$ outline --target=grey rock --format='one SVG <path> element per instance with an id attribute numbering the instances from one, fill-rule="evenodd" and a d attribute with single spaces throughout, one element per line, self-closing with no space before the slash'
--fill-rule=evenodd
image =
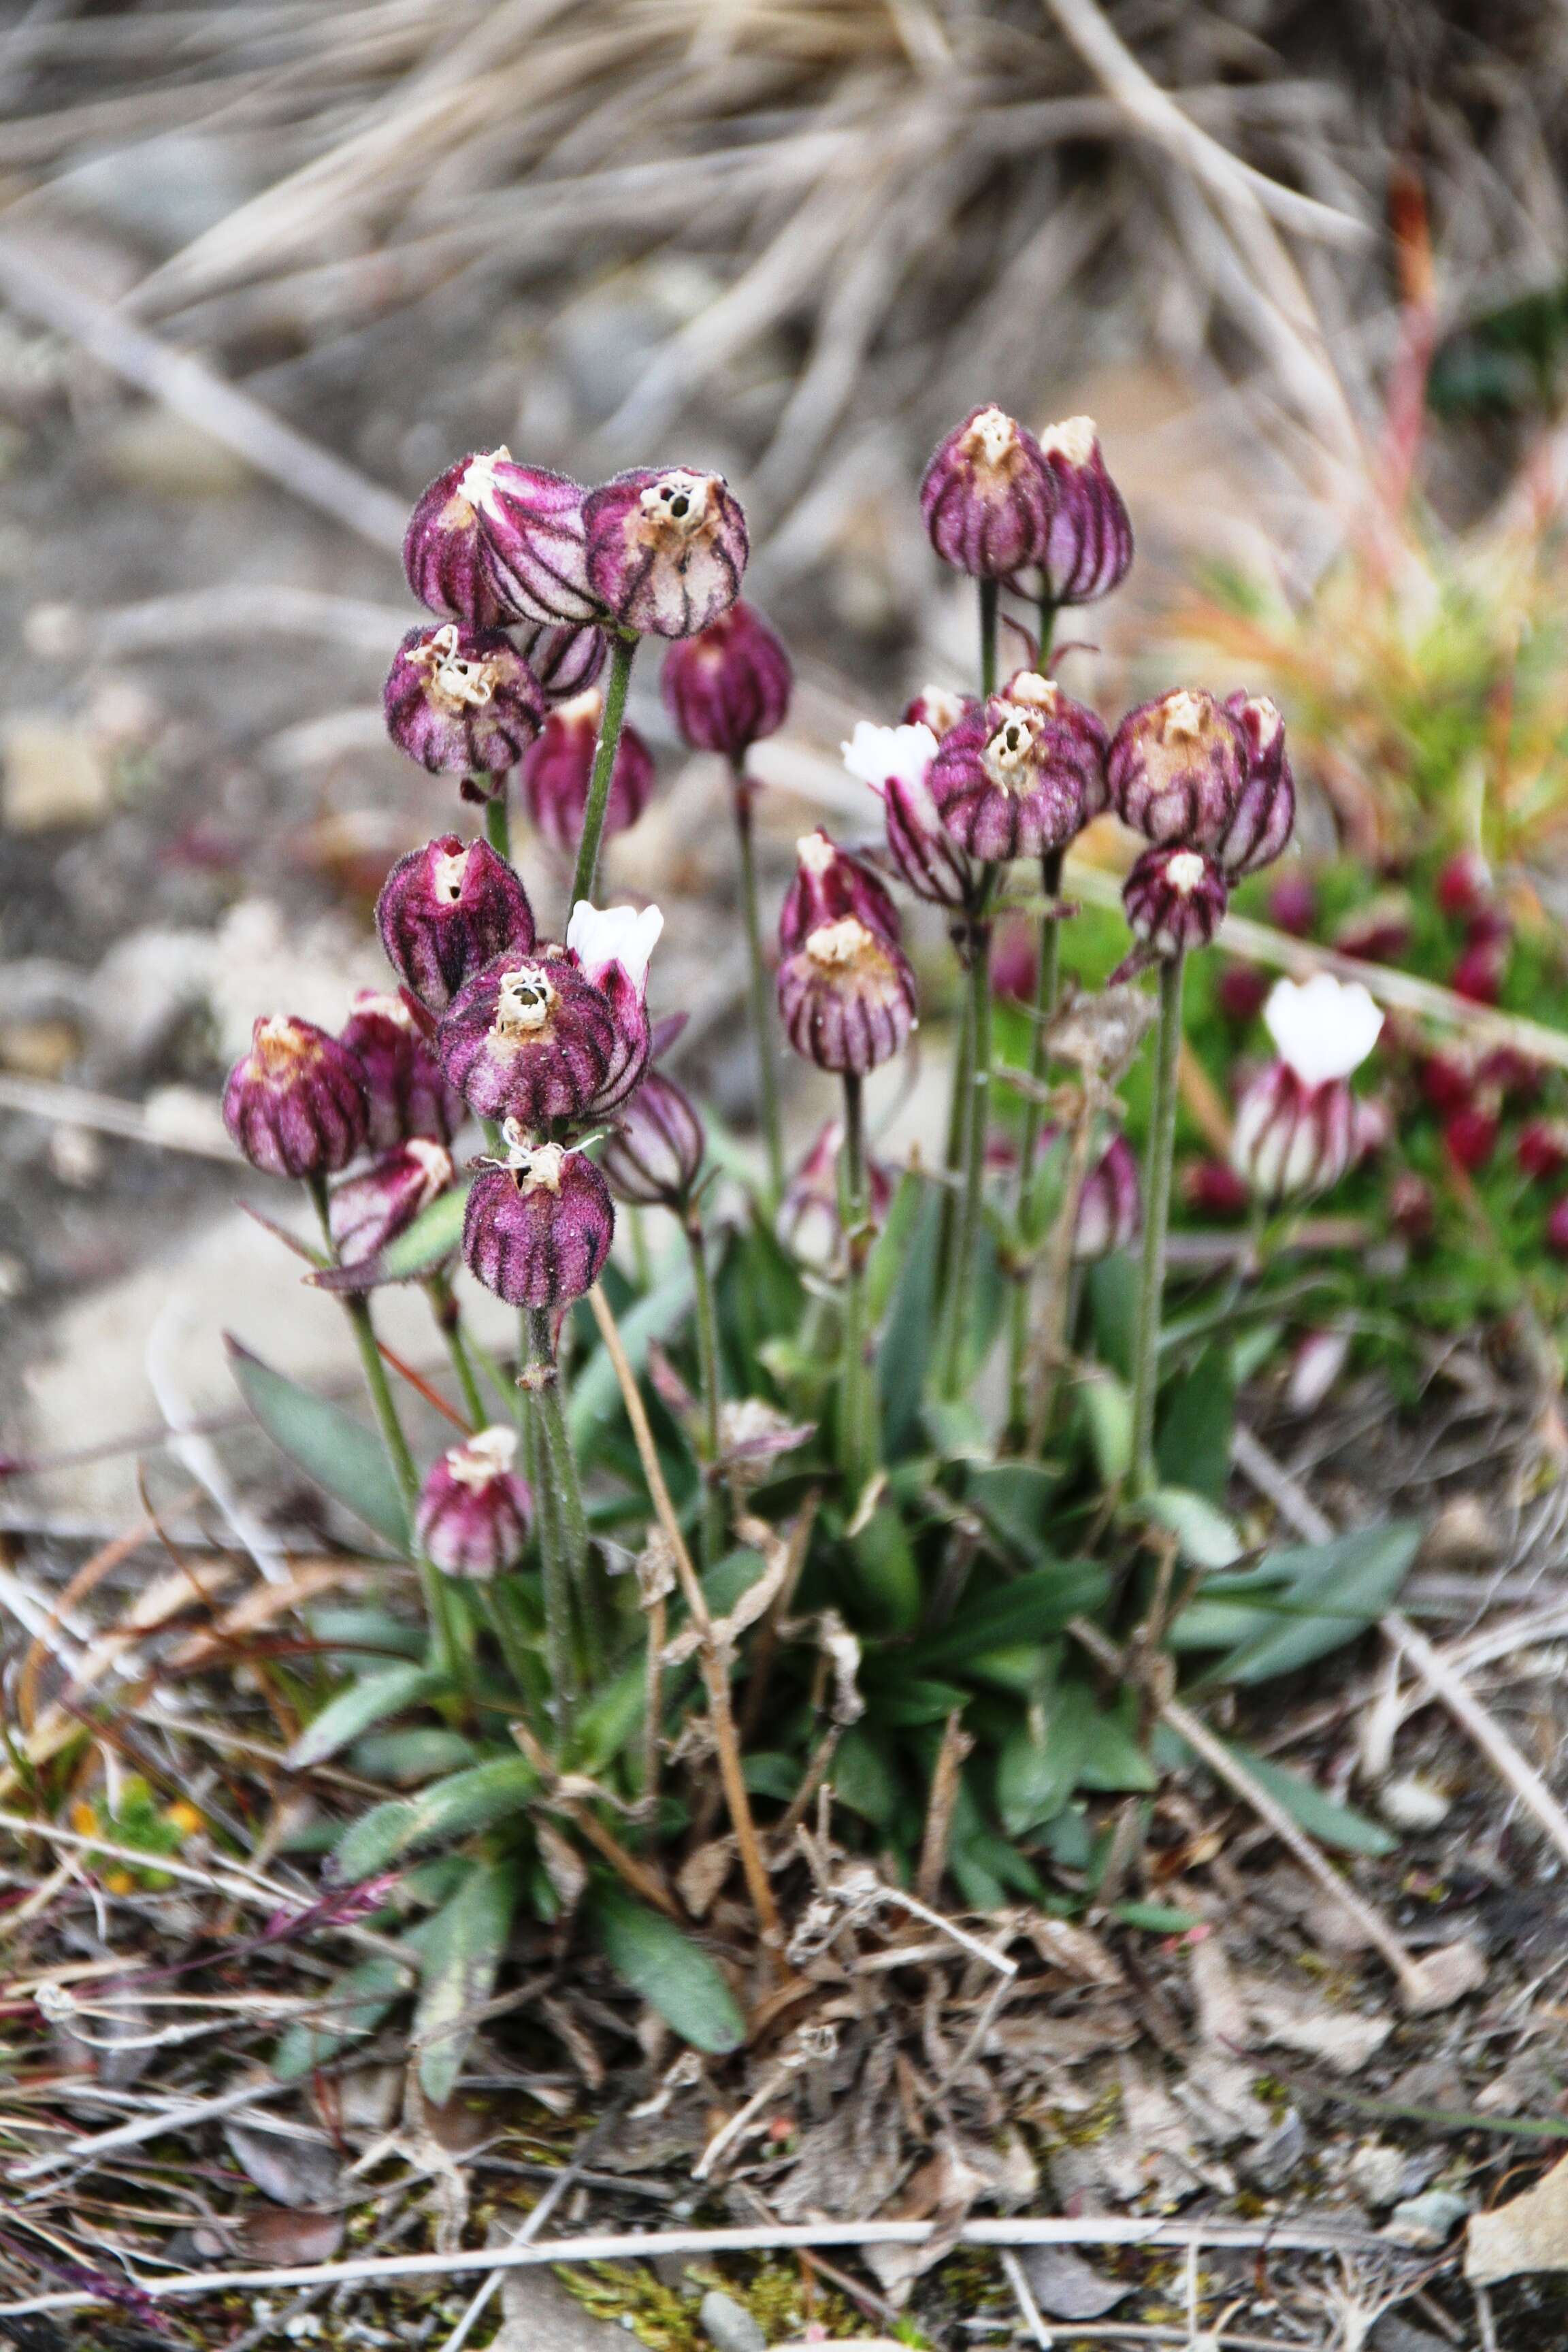
<path id="1" fill-rule="evenodd" d="M 705 2294 L 700 2306 L 699 2320 L 703 2332 L 719 2352 L 767 2352 L 767 2339 L 758 2322 L 745 2308 L 729 2295 L 715 2290 Z"/>
<path id="2" fill-rule="evenodd" d="M 1370 2337 L 1371 2352 L 1447 2352 L 1443 2340 L 1428 2331 L 1415 2327 L 1394 2314 L 1389 2314 L 1378 2322 Z"/>
<path id="3" fill-rule="evenodd" d="M 1394 2242 L 1425 2252 L 1442 2248 L 1470 2210 L 1468 2200 L 1454 2192 L 1436 2189 L 1396 2205 L 1383 2234 Z"/>
<path id="4" fill-rule="evenodd" d="M 1307 2134 L 1300 2112 L 1292 2107 L 1253 2149 L 1242 2153 L 1237 2159 L 1238 2169 L 1251 2184 L 1270 2193 L 1285 2186 L 1304 2158 L 1308 2148 Z"/>
<path id="5" fill-rule="evenodd" d="M 626 2352 L 632 2339 L 615 2323 L 597 2318 L 584 2308 L 548 2270 L 523 2268 L 508 2273 L 501 2291 L 503 2324 L 489 2352 Z"/>
<path id="6" fill-rule="evenodd" d="M 1104 2276 L 1069 2248 L 1043 2246 L 1027 2251 L 1023 2257 L 1023 2266 L 1031 2289 L 1041 2310 L 1047 2317 L 1067 2320 L 1091 2320 L 1109 2313 L 1133 2290 Z"/>

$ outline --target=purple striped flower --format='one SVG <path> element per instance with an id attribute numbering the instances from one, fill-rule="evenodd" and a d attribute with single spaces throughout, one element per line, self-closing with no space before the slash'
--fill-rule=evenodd
<path id="1" fill-rule="evenodd" d="M 597 688 L 592 688 L 552 710 L 521 763 L 521 782 L 531 820 L 545 838 L 567 856 L 574 855 L 582 834 L 603 708 L 603 696 Z M 605 837 L 633 826 L 645 810 L 655 785 L 655 760 L 644 738 L 629 723 L 621 728 L 604 821 Z"/>
<path id="2" fill-rule="evenodd" d="M 566 932 L 566 950 L 589 982 L 601 992 L 610 1011 L 615 1038 L 605 1078 L 590 1107 L 599 1116 L 623 1103 L 641 1080 L 653 1048 L 646 1005 L 648 964 L 663 929 L 663 915 L 656 906 L 637 910 L 626 905 L 597 910 L 587 901 L 575 903 Z"/>
<path id="3" fill-rule="evenodd" d="M 1057 606 L 1086 604 L 1108 595 L 1126 574 L 1133 555 L 1133 536 L 1126 507 L 1102 459 L 1096 425 L 1088 416 L 1078 416 L 1050 426 L 1039 437 L 1041 461 L 1052 488 L 1051 512 L 1045 553 L 1037 572 L 1026 583 L 1032 593 Z"/>
<path id="4" fill-rule="evenodd" d="M 860 859 L 841 849 L 821 826 L 796 841 L 797 868 L 780 911 L 779 932 L 781 950 L 786 953 L 801 949 L 810 932 L 844 918 L 853 918 L 869 930 L 896 945 L 901 933 L 898 910 L 885 886 Z"/>
<path id="5" fill-rule="evenodd" d="M 437 1045 L 443 1071 L 478 1117 L 512 1120 L 531 1133 L 546 1132 L 552 1121 L 579 1119 L 590 1110 L 605 1082 L 618 1042 L 610 1003 L 562 948 L 546 946 L 536 953 L 517 950 L 497 956 L 458 991 L 441 1018 Z"/>
<path id="6" fill-rule="evenodd" d="M 1028 670 L 1016 675 L 999 694 L 965 714 L 941 742 L 927 780 L 943 827 L 970 856 L 988 863 L 1063 848 L 1105 804 L 1106 730 L 1093 711 L 1070 700 L 1053 681 Z"/>
<path id="7" fill-rule="evenodd" d="M 1237 1108 L 1231 1163 L 1258 1197 L 1273 1202 L 1326 1190 L 1340 1180 L 1358 1154 L 1358 1119 L 1348 1078 L 1374 1047 L 1384 1019 L 1368 991 L 1360 982 L 1342 983 L 1329 973 L 1318 973 L 1303 984 L 1279 981 L 1271 993 L 1263 1015 L 1281 1056 L 1253 1081 Z"/>
<path id="8" fill-rule="evenodd" d="M 819 830 L 798 844 L 802 866 L 781 916 L 777 999 L 786 1033 L 795 1050 L 825 1070 L 862 1076 L 900 1049 L 915 1024 L 914 976 L 899 943 L 898 914 L 879 884 L 868 895 L 863 887 L 873 880 Z"/>
<path id="9" fill-rule="evenodd" d="M 942 560 L 973 577 L 999 580 L 1043 560 L 1047 550 L 1055 493 L 1035 436 L 994 404 L 976 409 L 937 446 L 920 486 L 921 510 L 933 548 Z"/>
<path id="10" fill-rule="evenodd" d="M 749 551 L 744 514 L 721 477 L 678 468 L 636 468 L 619 474 L 588 494 L 584 507 L 588 579 L 601 605 L 623 630 L 673 638 L 688 638 L 706 629 L 736 602 Z"/>
<path id="11" fill-rule="evenodd" d="M 448 1143 L 464 1116 L 461 1097 L 445 1081 L 435 1057 L 402 997 L 389 992 L 361 991 L 355 994 L 350 1017 L 340 1033 L 340 1042 L 354 1055 L 364 1075 L 369 1109 L 368 1147 L 383 1151 L 416 1137 Z"/>
<path id="12" fill-rule="evenodd" d="M 510 1128 L 508 1164 L 481 1170 L 472 1182 L 465 1216 L 462 1254 L 478 1280 L 514 1307 L 552 1308 L 585 1294 L 597 1278 L 610 1250 L 615 1226 L 614 1206 L 603 1174 L 583 1153 L 552 1143 L 530 1144 Z"/>
<path id="13" fill-rule="evenodd" d="M 1295 813 L 1295 788 L 1287 752 L 1284 722 L 1272 700 L 1238 692 L 1227 698 L 1225 708 L 1241 730 L 1247 747 L 1246 780 L 1235 811 L 1215 852 L 1228 879 L 1233 882 L 1278 859 L 1290 840 Z"/>
<path id="14" fill-rule="evenodd" d="M 739 600 L 703 630 L 672 646 L 665 657 L 660 686 L 666 708 L 684 742 L 692 750 L 717 752 L 734 761 L 742 761 L 755 742 L 777 731 L 787 715 L 793 681 L 791 662 L 782 640 L 753 606 Z"/>
<path id="15" fill-rule="evenodd" d="M 530 1486 L 513 1469 L 519 1439 L 515 1429 L 500 1425 L 489 1427 L 443 1454 L 426 1475 L 416 1510 L 416 1533 L 421 1550 L 443 1574 L 484 1580 L 517 1567 L 524 1551 L 533 1515 Z"/>
<path id="16" fill-rule="evenodd" d="M 570 478 L 542 468 L 521 466 L 505 448 L 471 459 L 463 478 L 463 494 L 479 517 L 481 562 L 487 581 L 510 620 L 573 624 L 597 622 L 603 614 L 587 582 L 584 515 L 585 489 Z"/>
<path id="17" fill-rule="evenodd" d="M 357 1266 L 376 1256 L 413 1223 L 417 1216 L 453 1181 L 454 1165 L 448 1151 L 438 1143 L 416 1138 L 384 1153 L 363 1172 L 346 1177 L 331 1188 L 329 1202 L 329 1229 L 341 1265 Z"/>
<path id="18" fill-rule="evenodd" d="M 457 835 L 447 834 L 406 855 L 393 867 L 377 903 L 375 918 L 384 951 L 400 979 L 432 1012 L 441 1011 L 465 982 L 503 950 L 531 950 L 535 938 L 534 918 L 523 885 L 512 867 L 482 840 L 467 845 Z"/>
<path id="19" fill-rule="evenodd" d="M 602 1153 L 602 1167 L 615 1197 L 633 1204 L 684 1209 L 701 1171 L 705 1150 L 703 1129 L 694 1104 L 679 1086 L 656 1070 L 647 1073 L 625 1106 Z"/>
<path id="20" fill-rule="evenodd" d="M 1211 693 L 1179 688 L 1136 708 L 1123 719 L 1109 748 L 1108 772 L 1110 798 L 1121 821 L 1156 845 L 1173 844 L 1217 854 L 1239 812 L 1250 766 L 1249 744 L 1240 722 Z"/>
<path id="21" fill-rule="evenodd" d="M 1228 896 L 1225 877 L 1215 859 L 1199 851 L 1184 847 L 1152 847 L 1142 854 L 1132 866 L 1123 888 L 1123 911 L 1135 938 L 1163 959 L 1210 944 L 1225 913 Z"/>
<path id="22" fill-rule="evenodd" d="M 316 1024 L 292 1016 L 276 1015 L 256 1020 L 250 1047 L 230 1071 L 223 1096 L 223 1117 L 229 1135 L 253 1167 L 291 1179 L 320 1176 L 342 1169 L 364 1146 L 369 1120 L 365 1077 L 353 1054 Z"/>
<path id="23" fill-rule="evenodd" d="M 405 636 L 386 681 L 383 698 L 389 735 L 401 751 L 429 772 L 496 775 L 518 764 L 546 718 L 544 697 L 529 667 L 500 630 L 470 631 L 449 620 L 437 628 L 414 629 Z"/>
<path id="24" fill-rule="evenodd" d="M 547 700 L 554 704 L 568 700 L 591 688 L 602 670 L 608 646 L 602 629 L 591 624 L 531 623 L 519 624 L 514 632 L 515 643 L 535 677 Z"/>

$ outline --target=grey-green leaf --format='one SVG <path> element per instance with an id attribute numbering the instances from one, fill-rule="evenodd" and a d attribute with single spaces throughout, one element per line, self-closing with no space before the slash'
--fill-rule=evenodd
<path id="1" fill-rule="evenodd" d="M 444 2105 L 455 2089 L 475 2026 L 465 2021 L 489 1999 L 505 1949 L 519 1894 L 519 1876 L 514 1864 L 476 1865 L 464 1879 L 456 1895 L 426 1926 L 422 1941 L 422 1990 L 411 2029 L 411 2042 L 419 2053 L 418 2077 L 424 2095 L 437 2105 Z"/>
<path id="2" fill-rule="evenodd" d="M 374 1806 L 350 1824 L 332 1851 L 334 1874 L 345 1884 L 357 1884 L 383 1869 L 401 1849 L 408 1822 L 415 1810 L 412 1799 L 392 1800 Z"/>
<path id="3" fill-rule="evenodd" d="M 390 1956 L 375 1955 L 338 1978 L 320 1994 L 320 2022 L 303 2019 L 289 2026 L 272 2056 L 272 2072 L 282 2081 L 294 2081 L 329 2062 L 350 2042 L 372 2032 L 385 2016 L 414 1971 L 412 1961 L 404 1969 Z"/>
<path id="4" fill-rule="evenodd" d="M 1230 1743 L 1232 1750 L 1247 1769 L 1303 1829 L 1323 1844 L 1342 1851 L 1380 1857 L 1397 1850 L 1398 1840 L 1382 1826 L 1363 1814 L 1331 1801 L 1312 1781 L 1260 1756 L 1240 1743 Z"/>
<path id="5" fill-rule="evenodd" d="M 467 1200 L 468 1185 L 457 1185 L 438 1197 L 381 1254 L 376 1267 L 381 1281 L 395 1282 L 411 1279 L 443 1264 L 460 1245 Z"/>
<path id="6" fill-rule="evenodd" d="M 1284 1575 L 1288 1585 L 1277 1622 L 1235 1649 L 1214 1670 L 1214 1679 L 1252 1684 L 1295 1670 L 1356 1639 L 1393 1605 L 1420 1542 L 1420 1528 L 1416 1522 L 1401 1521 L 1361 1530 L 1321 1545 L 1275 1554 L 1262 1565 Z"/>
<path id="7" fill-rule="evenodd" d="M 294 1769 L 319 1763 L 346 1746 L 375 1723 L 423 1702 L 442 1687 L 442 1677 L 421 1665 L 405 1663 L 363 1677 L 338 1695 L 305 1729 L 290 1751 L 289 1761 Z"/>
<path id="8" fill-rule="evenodd" d="M 411 1548 L 411 1531 L 405 1499 L 378 1438 L 353 1416 L 265 1364 L 230 1335 L 225 1339 L 237 1384 L 249 1409 L 278 1446 L 300 1470 L 405 1556 Z"/>
<path id="9" fill-rule="evenodd" d="M 617 1889 L 605 1888 L 595 1898 L 595 1916 L 601 1944 L 615 1972 L 654 2008 L 686 2042 L 708 2053 L 723 2054 L 740 2046 L 745 2036 L 745 2022 L 725 1980 L 713 1960 L 668 1919 L 630 1899 Z"/>

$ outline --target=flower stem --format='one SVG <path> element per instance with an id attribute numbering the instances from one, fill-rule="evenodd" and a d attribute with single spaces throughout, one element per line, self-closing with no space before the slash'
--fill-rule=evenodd
<path id="1" fill-rule="evenodd" d="M 994 692 L 996 684 L 999 583 L 995 579 L 980 579 L 979 583 L 980 674 L 981 694 L 987 697 Z"/>
<path id="2" fill-rule="evenodd" d="M 571 894 L 572 905 L 593 898 L 599 851 L 605 825 L 609 793 L 623 725 L 631 667 L 638 641 L 635 635 L 616 634 L 612 641 L 611 664 Z"/>
<path id="3" fill-rule="evenodd" d="M 462 1326 L 460 1309 L 447 1274 L 438 1271 L 427 1278 L 425 1286 L 435 1319 L 444 1337 L 471 1424 L 476 1431 L 485 1425 L 488 1417 L 479 1381 Z"/>
<path id="4" fill-rule="evenodd" d="M 1181 951 L 1160 965 L 1160 1015 L 1145 1168 L 1144 1235 L 1136 1348 L 1133 1413 L 1133 1481 L 1135 1494 L 1148 1494 L 1157 1483 L 1153 1442 L 1164 1266 L 1177 1106 L 1177 1069 L 1181 1037 L 1184 955 Z"/>
<path id="5" fill-rule="evenodd" d="M 726 1533 L 724 1502 L 716 1470 L 720 1451 L 720 1378 L 713 1290 L 700 1213 L 691 1207 L 682 1220 L 691 1261 L 703 1425 L 701 1452 L 703 1559 L 710 1568 L 722 1556 Z"/>
<path id="6" fill-rule="evenodd" d="M 558 1731 L 564 1737 L 584 1684 L 584 1651 L 588 1613 L 584 1605 L 588 1554 L 585 1517 L 562 1396 L 559 1369 L 552 1338 L 550 1308 L 526 1310 L 527 1360 L 524 1379 L 534 1402 L 537 1423 L 536 1453 L 548 1653 L 556 1703 Z"/>
<path id="7" fill-rule="evenodd" d="M 858 1074 L 846 1073 L 843 1079 L 845 1109 L 841 1179 L 847 1261 L 840 1423 L 840 1454 L 853 1505 L 858 1504 L 876 1472 L 878 1449 L 868 1352 L 869 1339 L 866 1270 L 870 1241 L 868 1192 L 864 1126 L 863 1083 Z"/>
<path id="8" fill-rule="evenodd" d="M 947 1320 L 940 1387 L 950 1400 L 961 1392 L 975 1261 L 982 1225 L 985 1150 L 988 1128 L 992 1034 L 991 971 L 991 928 L 986 908 L 995 878 L 995 867 L 988 867 L 981 895 L 981 910 L 972 929 L 969 989 L 971 1052 L 968 1097 L 964 1123 L 962 1186 L 947 1307 Z"/>
<path id="9" fill-rule="evenodd" d="M 970 1098 L 973 1050 L 972 1003 L 967 986 L 964 992 L 953 1065 L 943 1166 L 947 1181 L 942 1189 L 938 1238 L 936 1295 L 939 1300 L 947 1298 L 952 1280 L 958 1212 L 958 1181 L 963 1164 Z"/>
<path id="10" fill-rule="evenodd" d="M 1026 1098 L 1019 1146 L 1017 1203 L 1017 1239 L 1024 1262 L 1016 1278 L 1009 1312 L 1010 1422 L 1015 1432 L 1023 1428 L 1027 1412 L 1027 1340 L 1030 1304 L 1030 1271 L 1027 1254 L 1036 1237 L 1030 1227 L 1029 1207 L 1035 1160 L 1042 1122 L 1041 1105 L 1031 1096 Z M 1059 984 L 1060 920 L 1048 911 L 1040 918 L 1036 989 L 1028 1068 L 1031 1079 L 1043 1086 L 1049 1075 L 1048 1028 L 1055 1011 Z M 1047 852 L 1042 862 L 1042 885 L 1047 897 L 1054 900 L 1059 896 L 1064 850 Z"/>
<path id="11" fill-rule="evenodd" d="M 485 834 L 489 845 L 503 860 L 510 860 L 510 827 L 508 792 L 510 775 L 504 774 L 499 779 L 499 786 L 486 798 L 484 814 Z M 487 777 L 484 781 L 487 786 L 495 781 Z"/>
<path id="12" fill-rule="evenodd" d="M 459 1649 L 444 1577 L 422 1553 L 411 1532 L 420 1489 L 420 1477 L 405 1434 L 377 1341 L 368 1297 L 358 1292 L 345 1292 L 341 1297 L 360 1358 L 364 1381 L 382 1442 L 409 1514 L 411 1547 L 424 1600 L 433 1658 L 441 1672 L 456 1679 L 459 1669 Z M 333 1264 L 339 1257 L 331 1235 L 327 1187 L 324 1177 L 315 1175 L 306 1181 Z"/>
<path id="13" fill-rule="evenodd" d="M 784 1186 L 783 1144 L 772 1019 L 772 992 L 763 942 L 755 866 L 753 833 L 753 787 L 744 774 L 742 760 L 733 761 L 731 802 L 738 842 L 743 913 L 750 963 L 749 992 L 760 1110 L 768 1162 L 770 1210 L 776 1211 Z"/>
<path id="14" fill-rule="evenodd" d="M 1041 597 L 1038 609 L 1038 650 L 1037 667 L 1040 674 L 1048 677 L 1050 673 L 1047 666 L 1050 659 L 1058 606 L 1047 591 Z"/>

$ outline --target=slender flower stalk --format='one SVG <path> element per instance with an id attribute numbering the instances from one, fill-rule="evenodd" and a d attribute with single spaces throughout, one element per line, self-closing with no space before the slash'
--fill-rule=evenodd
<path id="1" fill-rule="evenodd" d="M 1009 1352 L 1010 1423 L 1015 1434 L 1024 1428 L 1027 1412 L 1027 1365 L 1031 1268 L 1027 1255 L 1036 1236 L 1030 1229 L 1029 1204 L 1043 1112 L 1035 1093 L 1026 1097 L 1020 1139 L 1016 1213 L 1018 1239 L 1025 1261 L 1017 1276 L 1010 1307 Z M 1037 1088 L 1048 1080 L 1050 1058 L 1047 1038 L 1059 989 L 1060 919 L 1049 908 L 1041 916 L 1028 1073 Z M 1047 852 L 1042 861 L 1042 886 L 1048 900 L 1059 898 L 1065 851 Z M 1042 634 L 1055 607 L 1042 604 Z"/>
<path id="2" fill-rule="evenodd" d="M 878 1448 L 868 1351 L 868 1328 L 866 1269 L 871 1237 L 870 1210 L 864 1124 L 863 1081 L 853 1072 L 844 1074 L 844 1139 L 841 1160 L 842 1212 L 847 1259 L 840 1449 L 852 1504 L 857 1504 L 875 1474 Z"/>
<path id="3" fill-rule="evenodd" d="M 767 1204 L 770 1215 L 776 1213 L 784 1187 L 784 1168 L 773 1016 L 773 985 L 763 950 L 754 848 L 753 790 L 745 774 L 743 758 L 731 761 L 731 802 L 737 837 L 743 913 L 749 956 L 749 1007 L 755 1055 L 760 1109 L 767 1158 L 769 1189 Z"/>
<path id="4" fill-rule="evenodd" d="M 702 1531 L 704 1565 L 710 1567 L 722 1556 L 726 1537 L 726 1517 L 723 1493 L 719 1479 L 721 1388 L 713 1288 L 700 1212 L 693 1204 L 681 1218 L 692 1269 L 702 1422 L 701 1474 L 703 1497 Z"/>
<path id="5" fill-rule="evenodd" d="M 995 691 L 997 680 L 997 654 L 999 582 L 994 578 L 982 578 L 978 584 L 981 695 L 985 698 Z"/>
<path id="6" fill-rule="evenodd" d="M 440 1270 L 426 1278 L 425 1286 L 435 1319 L 446 1342 L 467 1412 L 474 1430 L 483 1427 L 489 1418 L 463 1325 L 459 1305 L 447 1275 Z"/>
<path id="7" fill-rule="evenodd" d="M 510 821 L 507 791 L 508 780 L 503 774 L 492 796 L 487 798 L 485 803 L 485 834 L 489 845 L 501 859 L 510 862 Z"/>
<path id="8" fill-rule="evenodd" d="M 537 1481 L 534 1488 L 544 1582 L 547 1650 L 556 1706 L 556 1729 L 563 1739 L 592 1668 L 588 1656 L 589 1613 L 584 1604 L 588 1560 L 586 1521 L 564 1408 L 550 1307 L 526 1308 L 523 1313 L 524 1368 L 521 1380 L 531 1398 L 535 1434 L 529 1465 Z"/>
<path id="9" fill-rule="evenodd" d="M 1186 954 L 1181 950 L 1161 961 L 1159 1024 L 1145 1167 L 1143 1245 L 1135 1360 L 1132 1475 L 1135 1493 L 1145 1496 L 1158 1483 L 1154 1454 L 1154 1425 L 1164 1267 L 1178 1095 L 1177 1074 L 1182 1032 L 1182 1003 Z"/>
<path id="10" fill-rule="evenodd" d="M 596 867 L 625 713 L 630 673 L 638 641 L 635 635 L 620 630 L 614 636 L 603 712 L 571 893 L 571 904 L 594 900 Z"/>
<path id="11" fill-rule="evenodd" d="M 384 1450 L 412 1519 L 419 1498 L 421 1481 L 400 1420 L 376 1338 L 368 1298 L 363 1293 L 350 1291 L 340 1294 L 360 1358 L 366 1388 Z M 433 1655 L 441 1672 L 455 1678 L 458 1670 L 458 1646 L 445 1580 L 415 1543 L 414 1555 L 425 1602 Z M 338 1255 L 331 1239 L 325 1178 L 316 1174 L 305 1179 L 331 1257 L 335 1264 Z"/>
<path id="12" fill-rule="evenodd" d="M 951 1399 L 960 1394 L 975 1262 L 982 1225 L 986 1138 L 988 1129 L 992 1058 L 991 928 L 987 908 L 995 886 L 997 868 L 987 867 L 982 886 L 980 909 L 971 928 L 967 1028 L 970 1051 L 964 1113 L 962 1176 L 940 1380 L 942 1393 Z"/>

